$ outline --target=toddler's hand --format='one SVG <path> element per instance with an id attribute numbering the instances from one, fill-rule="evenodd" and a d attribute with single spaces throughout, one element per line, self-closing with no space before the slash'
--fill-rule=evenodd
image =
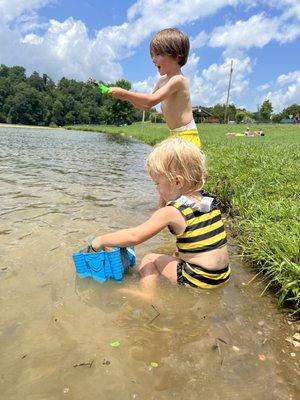
<path id="1" fill-rule="evenodd" d="M 95 250 L 94 249 L 90 243 L 88 246 L 87 246 L 83 249 L 82 250 L 83 253 L 94 253 L 97 251 Z"/>

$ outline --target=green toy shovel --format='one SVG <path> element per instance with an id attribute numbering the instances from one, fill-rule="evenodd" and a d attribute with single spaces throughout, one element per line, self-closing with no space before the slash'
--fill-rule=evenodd
<path id="1" fill-rule="evenodd" d="M 91 78 L 89 78 L 87 82 L 97 87 L 100 92 L 104 95 L 108 95 L 109 93 L 110 88 L 107 86 L 101 81 L 97 82 L 95 79 Z"/>

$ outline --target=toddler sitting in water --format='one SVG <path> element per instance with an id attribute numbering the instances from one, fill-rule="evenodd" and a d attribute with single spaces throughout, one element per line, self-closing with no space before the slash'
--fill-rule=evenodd
<path id="1" fill-rule="evenodd" d="M 228 281 L 230 273 L 226 234 L 220 212 L 213 197 L 209 196 L 201 190 L 205 180 L 205 159 L 204 154 L 192 144 L 180 138 L 169 138 L 154 147 L 147 159 L 146 166 L 149 174 L 156 186 L 158 192 L 167 205 L 159 209 L 146 221 L 138 226 L 99 236 L 92 241 L 92 249 L 96 251 L 105 247 L 115 246 L 124 247 L 133 246 L 144 242 L 157 234 L 166 227 L 177 237 L 177 252 L 175 256 L 153 253 L 145 256 L 138 267 L 141 278 L 141 288 L 123 289 L 124 292 L 148 299 L 152 299 L 158 277 L 162 275 L 173 283 L 207 289 L 214 288 Z"/>

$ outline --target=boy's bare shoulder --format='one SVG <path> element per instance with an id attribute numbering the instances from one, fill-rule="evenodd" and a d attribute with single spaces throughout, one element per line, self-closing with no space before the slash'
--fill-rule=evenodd
<path id="1" fill-rule="evenodd" d="M 157 83 L 158 88 L 159 88 L 163 86 L 167 83 L 169 82 L 173 84 L 180 84 L 184 85 L 188 84 L 188 80 L 182 75 L 176 75 L 168 79 L 167 76 L 164 76 L 159 79 Z"/>
<path id="2" fill-rule="evenodd" d="M 156 84 L 157 88 L 159 88 L 163 86 L 164 86 L 167 81 L 167 77 L 165 76 L 161 76 L 163 77 L 160 77 Z"/>
<path id="3" fill-rule="evenodd" d="M 184 88 L 188 87 L 188 82 L 187 78 L 186 78 L 182 75 L 176 75 L 169 79 L 169 81 L 173 84 L 176 85 L 179 87 Z"/>

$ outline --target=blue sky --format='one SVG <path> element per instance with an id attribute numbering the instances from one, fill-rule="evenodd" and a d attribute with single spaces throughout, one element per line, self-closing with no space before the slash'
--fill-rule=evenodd
<path id="1" fill-rule="evenodd" d="M 208 106 L 225 101 L 231 60 L 233 60 L 233 74 L 230 101 L 241 107 L 254 111 L 266 98 L 271 100 L 275 111 L 280 111 L 285 107 L 294 103 L 300 103 L 300 0 L 139 0 L 135 1 L 123 0 L 0 0 L 0 63 L 8 65 L 24 65 L 28 75 L 34 71 L 47 74 L 56 81 L 63 76 L 83 81 L 92 76 L 110 83 L 121 78 L 130 80 L 135 91 L 151 91 L 158 77 L 149 56 L 149 41 L 154 33 L 166 27 L 177 27 L 190 35 L 191 47 L 189 60 L 183 71 L 190 81 L 192 104 Z"/>

